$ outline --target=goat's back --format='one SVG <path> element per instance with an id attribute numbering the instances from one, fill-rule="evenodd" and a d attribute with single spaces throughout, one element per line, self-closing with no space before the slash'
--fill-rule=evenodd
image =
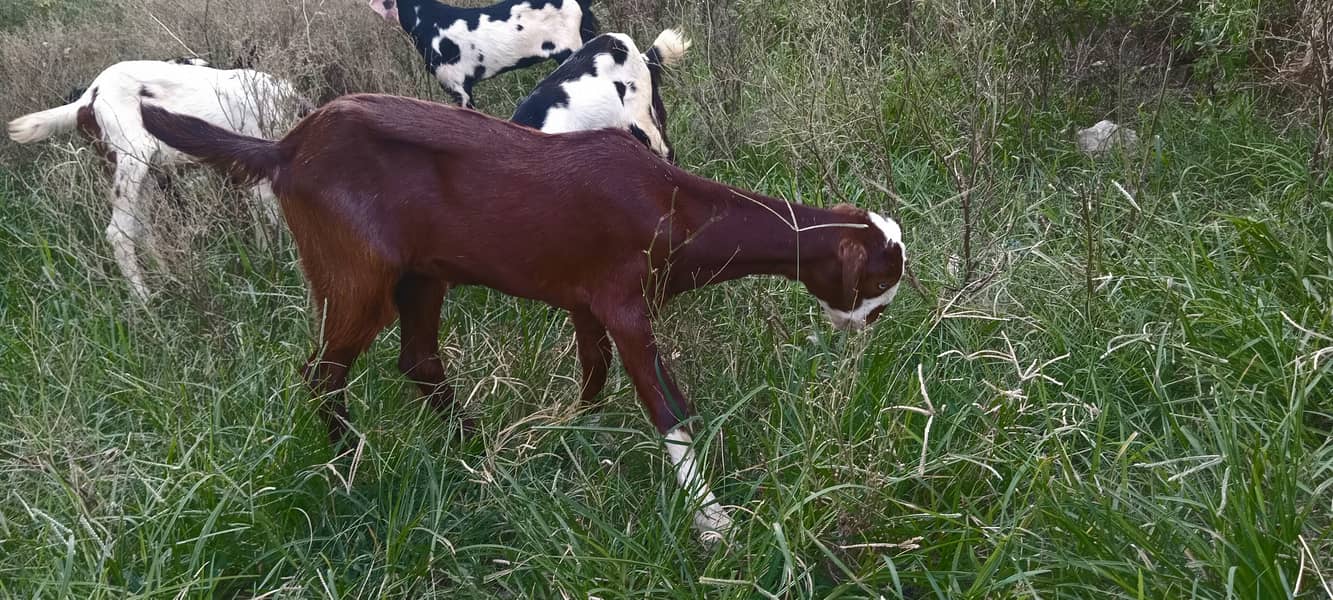
<path id="1" fill-rule="evenodd" d="M 228 130 L 251 136 L 264 136 L 288 121 L 297 98 L 290 84 L 266 73 L 245 69 L 228 70 L 159 61 L 124 61 L 108 67 L 90 84 L 88 97 L 95 97 L 91 109 L 105 141 L 113 147 L 151 161 L 156 154 L 165 163 L 182 161 L 184 157 L 162 146 L 144 130 L 139 109 L 140 102 L 155 105 L 175 113 L 192 116 Z"/>
<path id="2" fill-rule="evenodd" d="M 562 299 L 543 297 L 540 278 L 596 278 L 622 266 L 627 253 L 642 264 L 643 251 L 651 247 L 673 199 L 674 182 L 691 177 L 657 157 L 623 131 L 605 130 L 549 135 L 465 109 L 393 96 L 362 95 L 339 98 L 312 113 L 278 144 L 285 162 L 274 183 L 299 244 L 310 219 L 320 223 L 309 227 L 309 235 L 336 230 L 365 241 L 379 259 L 400 269 L 428 272 L 461 283 L 481 283 L 512 294 L 566 304 Z"/>

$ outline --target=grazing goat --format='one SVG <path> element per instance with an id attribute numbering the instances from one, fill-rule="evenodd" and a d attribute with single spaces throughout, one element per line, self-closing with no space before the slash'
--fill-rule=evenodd
<path id="1" fill-rule="evenodd" d="M 556 133 L 612 127 L 625 130 L 664 158 L 673 161 L 674 155 L 666 135 L 666 111 L 660 96 L 661 72 L 664 66 L 671 66 L 682 58 L 691 44 L 678 31 L 670 29 L 661 32 L 648 53 L 640 54 L 632 39 L 620 33 L 603 34 L 591 40 L 547 77 L 520 104 L 510 120 L 549 133 Z"/>
<path id="2" fill-rule="evenodd" d="M 463 8 L 451 6 L 432 0 L 370 0 L 370 7 L 383 18 L 396 23 L 409 34 L 431 73 L 435 76 L 445 91 L 461 105 L 473 108 L 472 87 L 477 82 L 511 70 L 528 66 L 550 59 L 562 62 L 596 34 L 599 25 L 589 6 L 590 0 L 508 0 L 483 8 Z"/>
<path id="3" fill-rule="evenodd" d="M 437 348 L 441 306 L 447 291 L 455 285 L 480 285 L 568 310 L 572 319 L 583 379 L 581 401 L 588 402 L 604 387 L 614 344 L 652 423 L 668 440 L 668 452 L 680 482 L 700 507 L 693 521 L 702 534 L 725 532 L 731 522 L 698 472 L 689 434 L 679 427 L 692 412 L 659 353 L 650 321 L 656 305 L 684 291 L 753 274 L 779 275 L 802 282 L 840 329 L 861 329 L 876 319 L 897 290 L 907 257 L 896 222 L 848 205 L 825 209 L 791 204 L 694 176 L 660 159 L 625 132 L 608 129 L 551 135 L 466 110 L 391 95 L 344 96 L 313 112 L 277 143 L 243 136 L 144 103 L 144 122 L 149 131 L 171 146 L 239 176 L 272 181 L 322 321 L 316 349 L 302 372 L 315 393 L 324 397 L 321 413 L 336 444 L 347 432 L 348 412 L 340 395 L 350 366 L 397 313 L 401 328 L 399 366 L 436 408 L 445 409 L 454 401 Z"/>
<path id="4" fill-rule="evenodd" d="M 112 172 L 112 217 L 105 232 L 119 267 L 138 299 L 147 301 L 149 293 L 136 258 L 136 244 L 144 244 L 152 255 L 157 253 L 150 236 L 144 235 L 147 216 L 142 191 L 152 165 L 167 166 L 189 161 L 188 157 L 154 139 L 142 126 L 139 103 L 146 99 L 183 114 L 196 116 L 216 125 L 249 135 L 260 135 L 275 122 L 282 122 L 288 103 L 301 102 L 289 83 L 268 74 L 247 69 L 221 70 L 203 66 L 162 61 L 126 61 L 111 65 L 100 73 L 80 96 L 68 104 L 17 118 L 8 123 L 9 138 L 21 144 L 35 142 L 75 128 L 91 140 L 96 151 L 109 162 Z M 268 184 L 259 184 L 253 187 L 275 230 L 278 225 L 276 203 Z"/>

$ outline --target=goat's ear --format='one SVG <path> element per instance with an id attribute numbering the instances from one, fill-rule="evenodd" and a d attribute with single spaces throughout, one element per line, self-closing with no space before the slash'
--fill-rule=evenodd
<path id="1" fill-rule="evenodd" d="M 838 254 L 839 260 L 842 270 L 841 284 L 844 304 L 848 310 L 854 310 L 858 284 L 862 277 L 867 260 L 867 253 L 863 244 L 850 237 L 846 237 L 840 242 Z"/>
<path id="2" fill-rule="evenodd" d="M 397 0 L 370 0 L 369 5 L 375 12 L 383 18 L 390 21 L 398 22 Z"/>

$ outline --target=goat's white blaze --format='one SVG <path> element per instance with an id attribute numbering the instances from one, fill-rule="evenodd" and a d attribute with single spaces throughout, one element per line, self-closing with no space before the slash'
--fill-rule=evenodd
<path id="1" fill-rule="evenodd" d="M 704 538 L 719 537 L 727 533 L 733 524 L 731 518 L 719 504 L 700 473 L 695 453 L 692 447 L 692 437 L 686 432 L 675 430 L 666 435 L 666 446 L 669 457 L 676 470 L 678 482 L 690 494 L 691 498 L 698 506 L 693 518 L 694 527 Z"/>
<path id="2" fill-rule="evenodd" d="M 836 329 L 858 331 L 865 328 L 867 319 L 874 310 L 891 302 L 897 294 L 901 280 L 901 276 L 899 281 L 879 295 L 864 299 L 849 312 L 832 308 L 827 302 L 819 299 L 819 303 Z M 868 215 L 872 223 L 884 236 L 888 247 L 896 245 L 901 249 L 904 267 L 906 263 L 906 250 L 902 240 L 901 228 L 895 220 L 883 217 L 875 212 L 869 212 Z"/>

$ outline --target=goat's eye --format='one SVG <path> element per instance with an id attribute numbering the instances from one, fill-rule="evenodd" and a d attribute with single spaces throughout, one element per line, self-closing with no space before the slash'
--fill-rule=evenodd
<path id="1" fill-rule="evenodd" d="M 890 288 L 890 284 L 887 282 L 880 282 L 877 287 L 881 291 L 885 291 Z"/>

